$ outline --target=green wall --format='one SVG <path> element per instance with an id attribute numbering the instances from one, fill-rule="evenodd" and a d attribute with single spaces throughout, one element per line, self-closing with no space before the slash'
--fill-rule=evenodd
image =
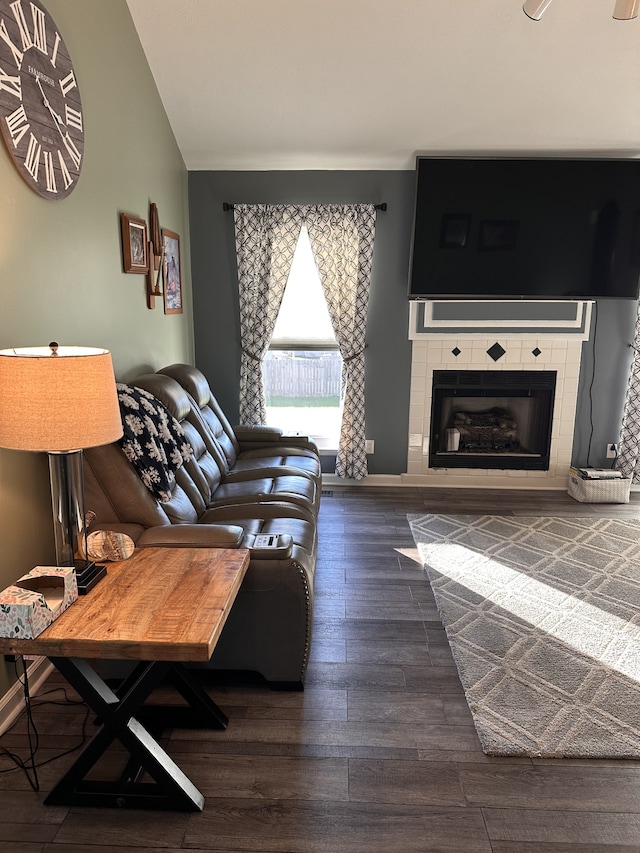
<path id="1" fill-rule="evenodd" d="M 78 186 L 67 199 L 56 202 L 39 198 L 20 178 L 4 146 L 0 143 L 0 286 L 2 297 L 0 316 L 0 347 L 45 345 L 53 339 L 63 344 L 97 346 L 111 350 L 117 378 L 126 381 L 142 371 L 193 358 L 193 329 L 190 274 L 187 173 L 124 0 L 44 0 L 72 55 L 81 91 L 85 130 L 85 158 Z M 34 566 L 54 561 L 46 455 L 0 450 L 0 589 Z M 152 311 L 146 307 L 145 276 L 122 273 L 119 213 L 124 211 L 147 219 L 150 201 L 157 203 L 161 225 L 181 235 L 185 307 L 183 315 L 164 315 L 160 299 Z M 0 696 L 12 681 L 12 669 L 0 662 Z"/>

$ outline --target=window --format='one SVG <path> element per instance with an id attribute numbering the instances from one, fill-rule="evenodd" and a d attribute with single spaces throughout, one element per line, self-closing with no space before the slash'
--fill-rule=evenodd
<path id="1" fill-rule="evenodd" d="M 313 437 L 321 450 L 337 450 L 341 423 L 340 390 L 342 363 L 313 256 L 306 227 L 302 226 L 280 310 L 269 349 L 263 363 L 263 377 L 266 399 L 267 423 L 281 428 L 289 434 L 301 433 Z"/>

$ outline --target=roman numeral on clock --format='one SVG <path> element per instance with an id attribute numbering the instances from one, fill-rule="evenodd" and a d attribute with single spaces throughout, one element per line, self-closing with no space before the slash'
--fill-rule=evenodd
<path id="1" fill-rule="evenodd" d="M 72 127 L 80 131 L 83 131 L 83 121 L 81 112 L 71 107 L 65 103 L 65 122 L 67 126 Z"/>
<path id="2" fill-rule="evenodd" d="M 60 167 L 65 188 L 65 190 L 69 188 L 73 182 L 63 157 L 62 152 L 58 149 L 57 153 Z"/>
<path id="3" fill-rule="evenodd" d="M 16 148 L 30 127 L 24 108 L 22 105 L 17 109 L 5 118 L 14 147 Z"/>
<path id="4" fill-rule="evenodd" d="M 61 38 L 58 32 L 56 32 L 55 37 L 52 53 L 51 60 L 50 60 L 53 67 L 56 67 L 56 65 L 58 50 L 61 40 Z"/>
<path id="5" fill-rule="evenodd" d="M 21 80 L 20 76 L 14 76 L 7 74 L 0 66 L 0 89 L 8 92 L 16 97 L 21 101 L 22 97 Z"/>
<path id="6" fill-rule="evenodd" d="M 25 168 L 30 173 L 36 183 L 38 180 L 38 174 L 40 161 L 41 145 L 33 134 L 31 132 L 25 162 Z"/>
<path id="7" fill-rule="evenodd" d="M 47 53 L 45 15 L 44 11 L 32 3 L 29 4 L 31 9 L 31 16 L 33 27 L 33 36 L 27 23 L 22 4 L 22 0 L 15 0 L 10 6 L 13 12 L 21 37 L 23 52 L 34 46 L 43 53 Z"/>
<path id="8" fill-rule="evenodd" d="M 57 188 L 54 169 L 53 156 L 50 151 L 44 150 L 43 154 L 45 171 L 46 187 L 49 192 L 57 193 Z"/>
<path id="9" fill-rule="evenodd" d="M 63 96 L 67 97 L 66 96 L 69 91 L 73 88 L 77 86 L 75 78 L 74 72 L 72 69 L 67 76 L 63 78 L 59 81 L 60 87 L 62 91 Z"/>
<path id="10" fill-rule="evenodd" d="M 19 70 L 21 69 L 23 58 L 23 53 L 12 41 L 8 33 L 4 20 L 0 20 L 0 38 L 6 43 L 10 50 L 17 68 Z"/>
<path id="11" fill-rule="evenodd" d="M 67 132 L 62 138 L 64 144 L 70 157 L 73 162 L 76 169 L 79 168 L 82 156 Z"/>

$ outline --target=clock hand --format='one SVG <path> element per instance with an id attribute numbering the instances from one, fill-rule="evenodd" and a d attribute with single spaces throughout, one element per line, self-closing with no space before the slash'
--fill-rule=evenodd
<path id="1" fill-rule="evenodd" d="M 52 107 L 44 91 L 39 77 L 36 77 L 37 84 L 40 89 L 45 107 L 48 109 L 54 120 L 58 128 L 59 131 L 63 136 L 61 128 L 66 126 L 65 125 L 62 119 Z"/>
<path id="2" fill-rule="evenodd" d="M 44 104 L 51 114 L 68 154 L 76 167 L 78 169 L 81 161 L 81 155 L 70 136 L 68 129 L 61 117 L 55 111 L 51 106 L 46 96 L 39 78 L 35 77 L 42 95 Z"/>

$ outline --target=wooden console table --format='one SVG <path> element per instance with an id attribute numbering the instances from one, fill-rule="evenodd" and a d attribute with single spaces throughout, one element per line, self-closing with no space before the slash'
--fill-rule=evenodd
<path id="1" fill-rule="evenodd" d="M 46 798 L 47 804 L 104 806 L 199 811 L 204 807 L 204 797 L 139 721 L 144 703 L 152 691 L 168 678 L 185 700 L 194 725 L 218 729 L 226 727 L 227 718 L 182 664 L 209 661 L 249 564 L 249 552 L 243 549 L 177 548 L 142 548 L 126 561 L 109 565 L 107 576 L 87 595 L 79 598 L 50 626 L 34 640 L 0 638 L 0 654 L 44 655 L 49 659 L 95 712 L 100 728 L 74 764 Z M 120 779 L 113 781 L 86 780 L 87 775 L 114 740 L 120 741 L 131 757 Z M 140 662 L 116 690 L 111 689 L 88 661 L 105 659 Z M 153 714 L 158 717 L 163 710 L 153 705 Z M 145 773 L 155 781 L 140 781 Z"/>

